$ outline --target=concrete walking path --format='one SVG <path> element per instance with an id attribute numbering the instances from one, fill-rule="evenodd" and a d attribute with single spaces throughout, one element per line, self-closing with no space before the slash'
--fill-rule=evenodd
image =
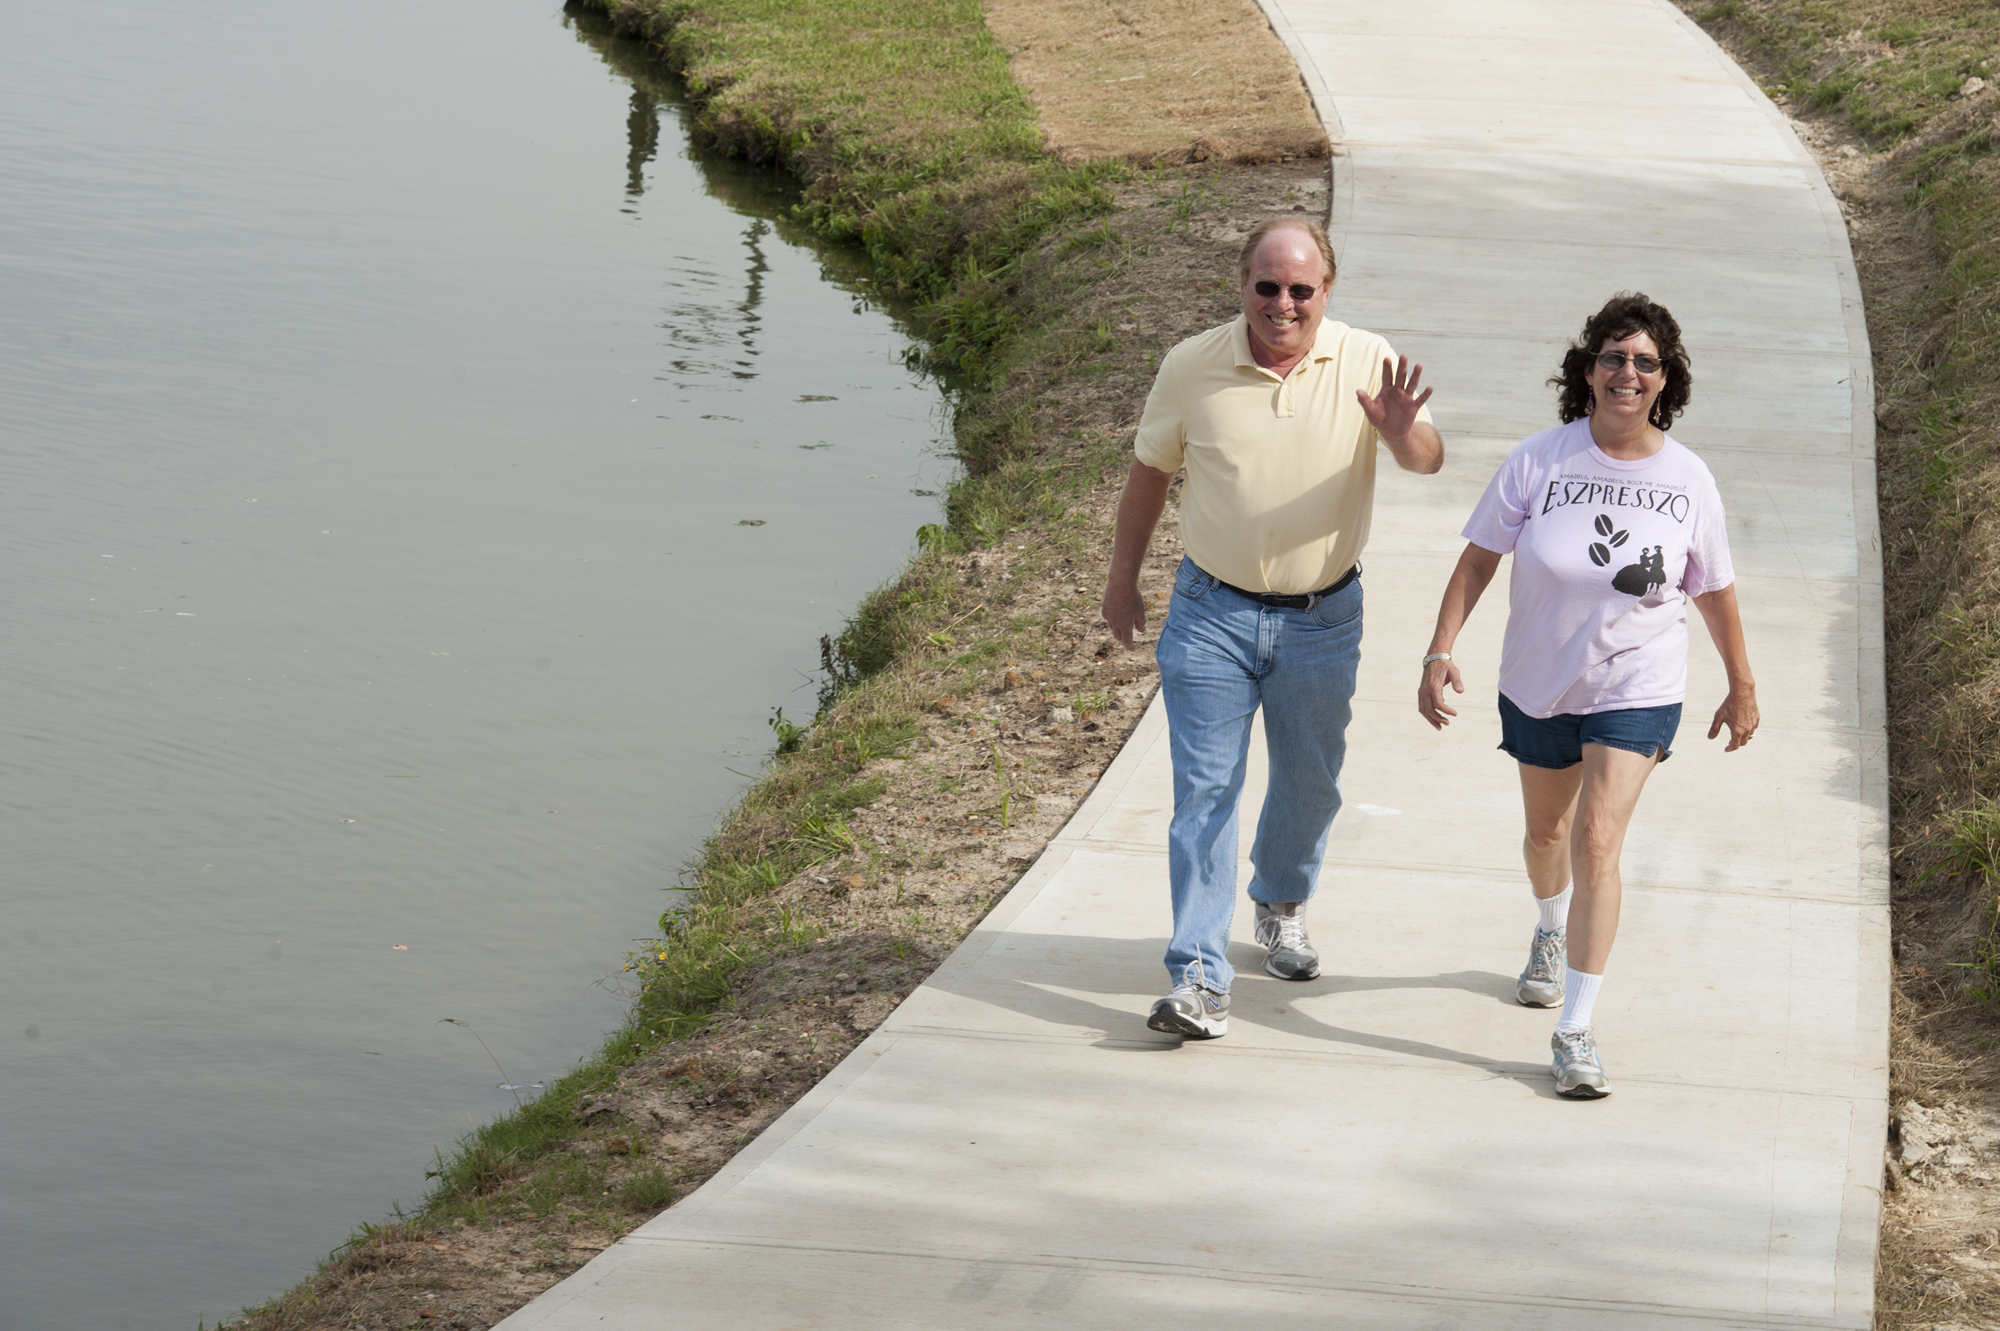
<path id="1" fill-rule="evenodd" d="M 1424 362 L 1451 458 L 1438 478 L 1385 472 L 1365 564 L 1369 624 L 1341 816 L 1312 920 L 1326 978 L 1292 985 L 1263 977 L 1240 909 L 1231 1035 L 1185 1048 L 1144 1030 L 1168 926 L 1164 836 L 1171 801 L 1164 720 L 1157 702 L 1076 818 L 960 950 L 840 1067 L 712 1181 L 505 1322 L 510 1331 L 581 1328 L 1335 1327 L 1391 1331 L 1467 1328 L 1868 1327 L 1888 1074 L 1886 764 L 1868 347 L 1843 226 L 1818 170 L 1756 88 L 1665 0 L 1266 0 L 1339 144 L 1332 226 L 1344 264 L 1333 311 Z M 1702 736 L 1724 683 L 1695 615 L 1690 698 L 1675 757 L 1650 783 L 1625 853 L 1627 907 L 1595 1022 L 1616 1094 L 1593 1104 L 1555 1099 L 1546 1066 L 1553 1016 L 1511 1002 L 1534 918 L 1519 860 L 1520 809 L 1512 763 L 1498 753 L 1493 684 L 1506 597 L 1498 580 L 1458 646 L 1470 683 L 1460 725 L 1434 736 L 1413 712 L 1417 667 L 1466 514 L 1507 448 L 1555 419 L 1546 378 L 1584 317 L 1616 289 L 1643 289 L 1680 317 L 1695 364 L 1695 405 L 1674 432 L 1708 459 L 1724 495 L 1765 722 L 1755 745 L 1727 758 Z"/>

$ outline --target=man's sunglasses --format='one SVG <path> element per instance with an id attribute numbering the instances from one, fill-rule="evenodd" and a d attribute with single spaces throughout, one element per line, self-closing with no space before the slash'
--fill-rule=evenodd
<path id="1" fill-rule="evenodd" d="M 1287 291 L 1294 302 L 1302 304 L 1312 299 L 1319 288 L 1312 285 L 1302 284 L 1292 284 L 1287 287 L 1281 287 L 1279 283 L 1267 280 L 1254 283 L 1252 288 L 1261 299 L 1275 299 L 1282 290 Z"/>
<path id="2" fill-rule="evenodd" d="M 1597 354 L 1595 358 L 1597 365 L 1604 369 L 1615 372 L 1623 368 L 1628 359 L 1627 354 L 1620 351 L 1606 350 Z M 1633 367 L 1640 374 L 1651 374 L 1661 370 L 1662 362 L 1656 357 L 1641 354 L 1628 357 Z"/>

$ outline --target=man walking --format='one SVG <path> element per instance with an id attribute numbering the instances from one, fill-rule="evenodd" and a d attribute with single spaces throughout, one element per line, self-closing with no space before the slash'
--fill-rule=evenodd
<path id="1" fill-rule="evenodd" d="M 1162 361 L 1137 431 L 1136 454 L 1120 501 L 1103 617 L 1126 648 L 1146 623 L 1137 575 L 1175 473 L 1188 470 L 1180 507 L 1183 559 L 1157 653 L 1171 736 L 1175 807 L 1168 840 L 1174 931 L 1165 960 L 1174 989 L 1150 1011 L 1150 1028 L 1203 1039 L 1225 1035 L 1233 970 L 1225 952 L 1235 905 L 1238 813 L 1253 715 L 1263 705 L 1271 779 L 1251 856 L 1257 939 L 1267 950 L 1265 970 L 1280 979 L 1309 980 L 1320 972 L 1303 920 L 1341 797 L 1338 787 L 1363 632 L 1359 554 L 1370 526 L 1378 438 L 1405 470 L 1430 474 L 1442 466 L 1443 446 L 1424 405 L 1432 394 L 1380 336 L 1323 319 L 1336 262 L 1324 230 L 1301 214 L 1269 220 L 1250 234 L 1239 261 L 1242 317 L 1177 344 Z"/>

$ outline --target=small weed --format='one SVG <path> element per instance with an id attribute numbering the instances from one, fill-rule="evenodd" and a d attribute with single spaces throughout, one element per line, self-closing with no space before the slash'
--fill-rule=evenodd
<path id="1" fill-rule="evenodd" d="M 785 718 L 782 707 L 775 707 L 768 723 L 777 739 L 777 753 L 782 754 L 794 753 L 800 748 L 810 728 L 798 725 Z"/>
<path id="2" fill-rule="evenodd" d="M 812 856 L 809 862 L 816 863 L 858 850 L 859 843 L 844 821 L 834 814 L 817 813 L 809 815 L 799 822 L 792 844 Z"/>
<path id="3" fill-rule="evenodd" d="M 619 1185 L 616 1196 L 619 1204 L 627 1210 L 644 1213 L 658 1213 L 672 1204 L 678 1194 L 673 1182 L 662 1168 L 654 1166 L 627 1178 Z"/>
<path id="4" fill-rule="evenodd" d="M 825 935 L 826 929 L 798 915 L 788 907 L 780 907 L 775 925 L 776 945 L 780 951 L 798 952 Z"/>
<path id="5" fill-rule="evenodd" d="M 1974 807 L 1960 812 L 1948 820 L 1941 839 L 1944 852 L 1940 867 L 1990 887 L 2000 884 L 2000 799 L 1989 799 Z"/>

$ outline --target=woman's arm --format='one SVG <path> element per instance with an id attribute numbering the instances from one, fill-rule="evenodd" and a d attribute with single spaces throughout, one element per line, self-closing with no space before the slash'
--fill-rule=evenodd
<path id="1" fill-rule="evenodd" d="M 1502 555 L 1469 542 L 1461 555 L 1444 592 L 1429 653 L 1449 653 L 1458 634 L 1496 572 Z M 1438 660 L 1423 667 L 1418 696 L 1418 712 L 1436 729 L 1443 729 L 1458 713 L 1443 700 L 1446 683 L 1459 694 L 1464 692 L 1462 677 L 1454 661 Z"/>
<path id="2" fill-rule="evenodd" d="M 1730 729 L 1730 740 L 1724 752 L 1733 752 L 1752 738 L 1760 722 L 1760 717 L 1734 588 L 1734 584 L 1693 598 L 1724 664 L 1728 682 L 1728 694 L 1714 715 L 1708 734 L 1709 739 L 1715 739 L 1726 724 Z"/>

